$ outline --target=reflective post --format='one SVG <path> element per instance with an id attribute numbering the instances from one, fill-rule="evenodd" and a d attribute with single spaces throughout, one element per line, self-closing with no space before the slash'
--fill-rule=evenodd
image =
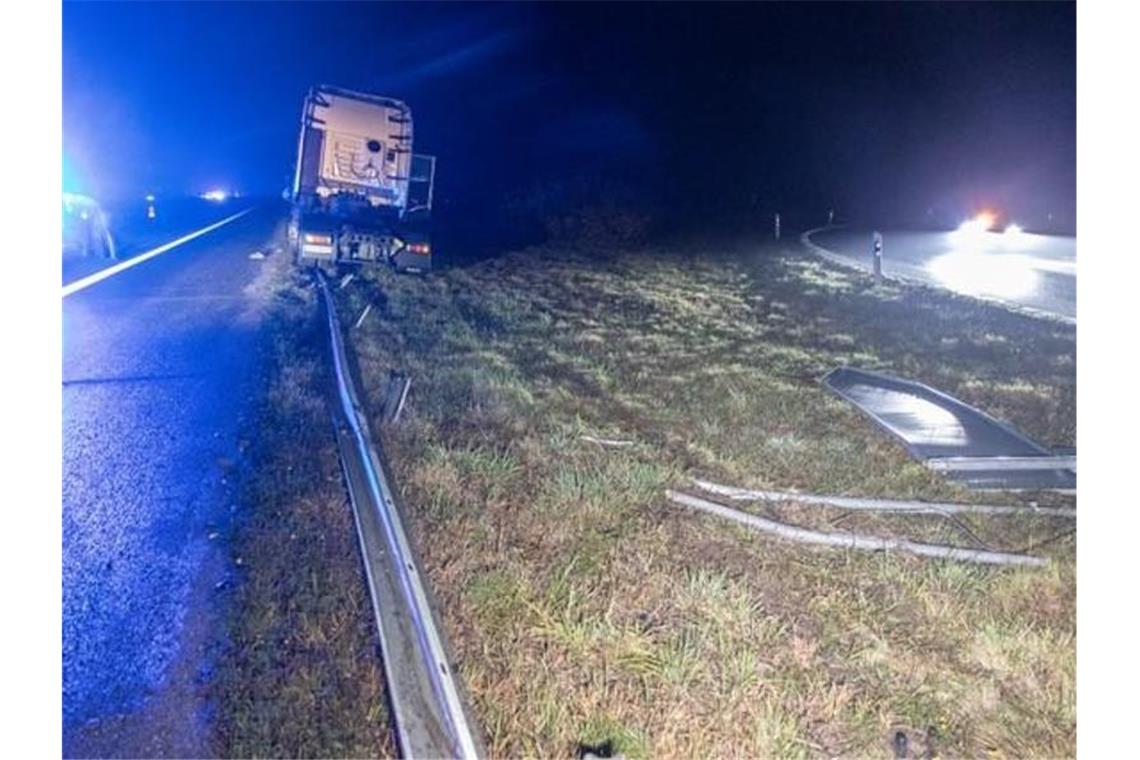
<path id="1" fill-rule="evenodd" d="M 780 238 L 780 214 L 777 212 L 774 216 L 774 238 L 779 241 Z"/>
<path id="2" fill-rule="evenodd" d="M 834 209 L 829 209 L 828 214 L 827 226 L 833 226 L 834 213 Z"/>
<path id="3" fill-rule="evenodd" d="M 876 285 L 880 284 L 882 280 L 882 266 L 883 244 L 883 238 L 881 232 L 874 231 L 872 241 L 872 265 L 873 273 Z"/>

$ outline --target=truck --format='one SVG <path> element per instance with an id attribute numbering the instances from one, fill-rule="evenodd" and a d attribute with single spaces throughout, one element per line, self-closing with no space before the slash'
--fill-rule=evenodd
<path id="1" fill-rule="evenodd" d="M 321 84 L 310 89 L 304 101 L 291 197 L 288 239 L 295 261 L 302 266 L 316 265 L 331 269 L 361 264 L 385 264 L 400 272 L 422 273 L 431 270 L 432 250 L 429 229 L 435 172 L 435 157 L 413 153 L 413 121 L 410 107 L 400 100 Z"/>

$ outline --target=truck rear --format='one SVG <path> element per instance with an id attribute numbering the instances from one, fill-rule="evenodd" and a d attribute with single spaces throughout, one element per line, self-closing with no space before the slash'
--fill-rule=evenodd
<path id="1" fill-rule="evenodd" d="M 304 103 L 293 187 L 289 237 L 296 260 L 302 264 L 340 264 L 387 263 L 398 271 L 425 272 L 431 268 L 431 245 L 429 231 L 435 158 L 413 153 L 413 122 L 410 108 L 399 100 L 322 85 L 311 89 Z"/>

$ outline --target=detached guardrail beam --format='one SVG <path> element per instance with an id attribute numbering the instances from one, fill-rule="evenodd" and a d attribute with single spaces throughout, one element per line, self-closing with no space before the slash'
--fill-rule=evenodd
<path id="1" fill-rule="evenodd" d="M 1076 510 L 1071 508 L 1026 506 L 1012 506 L 867 498 L 782 491 L 744 489 L 694 478 L 693 483 L 700 489 L 738 501 L 777 503 L 787 502 L 828 506 L 840 509 L 920 514 L 952 514 L 969 513 L 993 515 L 1029 515 L 1076 519 Z"/>
<path id="2" fill-rule="evenodd" d="M 909 553 L 919 556 L 985 564 L 1042 567 L 1049 563 L 1046 559 L 1028 555 L 917 542 L 906 539 L 845 532 L 830 532 L 818 531 L 776 521 L 681 492 L 666 489 L 665 496 L 671 502 L 736 522 L 756 530 L 790 541 L 846 549 L 879 552 L 893 551 Z"/>
<path id="3" fill-rule="evenodd" d="M 1063 470 L 1077 472 L 1077 456 L 1026 456 L 1022 457 L 1006 456 L 988 456 L 973 457 L 962 456 L 926 459 L 925 465 L 932 470 L 943 472 L 988 471 L 1046 471 Z"/>

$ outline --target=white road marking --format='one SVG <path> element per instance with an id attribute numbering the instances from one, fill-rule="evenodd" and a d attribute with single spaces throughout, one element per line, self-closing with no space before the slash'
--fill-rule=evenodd
<path id="1" fill-rule="evenodd" d="M 106 268 L 64 286 L 62 290 L 62 297 L 66 297 L 164 253 L 174 248 L 210 232 L 249 213 L 253 208 L 249 208 L 235 214 L 220 221 L 186 235 L 119 263 Z"/>

